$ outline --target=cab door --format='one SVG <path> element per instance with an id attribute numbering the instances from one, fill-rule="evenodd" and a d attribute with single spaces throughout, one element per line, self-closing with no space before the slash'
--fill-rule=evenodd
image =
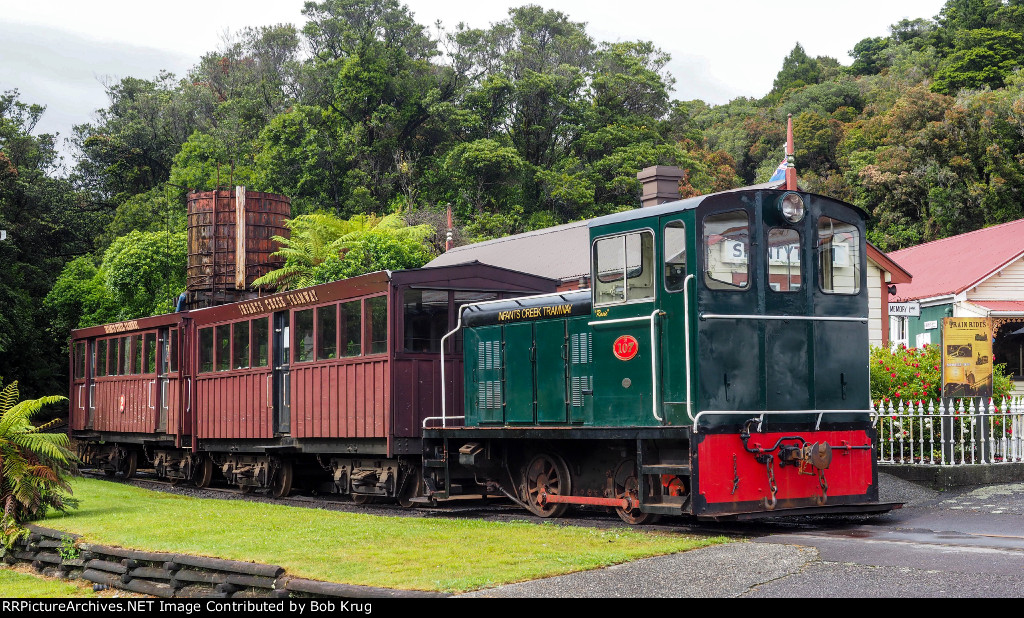
<path id="1" fill-rule="evenodd" d="M 693 316 L 690 312 L 693 304 L 695 290 L 691 264 L 688 257 L 692 251 L 692 226 L 679 214 L 668 217 L 662 217 L 660 223 L 661 230 L 660 255 L 662 276 L 659 294 L 659 307 L 664 312 L 659 321 L 661 338 L 660 363 L 661 406 L 665 425 L 681 425 L 689 423 L 687 401 L 694 396 L 692 389 L 687 389 L 692 373 Z M 689 364 L 686 358 L 690 352 Z"/>

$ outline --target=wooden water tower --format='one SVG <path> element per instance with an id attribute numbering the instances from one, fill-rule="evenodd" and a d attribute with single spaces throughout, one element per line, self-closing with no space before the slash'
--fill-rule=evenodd
<path id="1" fill-rule="evenodd" d="M 252 191 L 240 186 L 232 190 L 222 190 L 188 193 L 187 218 L 188 257 L 186 301 L 189 310 L 256 298 L 263 291 L 252 287 L 254 280 L 283 265 L 284 259 L 271 255 L 281 247 L 271 238 L 275 236 L 289 238 L 289 230 L 283 223 L 291 216 L 290 198 L 280 195 Z"/>

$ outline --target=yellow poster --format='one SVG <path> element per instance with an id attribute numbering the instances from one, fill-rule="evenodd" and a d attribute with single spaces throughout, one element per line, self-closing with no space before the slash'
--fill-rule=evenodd
<path id="1" fill-rule="evenodd" d="M 986 318 L 943 318 L 943 347 L 942 351 L 943 373 L 943 397 L 991 397 L 993 390 L 993 371 L 991 321 Z"/>

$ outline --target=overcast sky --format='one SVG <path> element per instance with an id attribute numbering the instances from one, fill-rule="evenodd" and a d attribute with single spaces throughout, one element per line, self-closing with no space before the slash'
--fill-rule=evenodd
<path id="1" fill-rule="evenodd" d="M 179 0 L 168 2 L 137 0 L 0 0 L 0 91 L 19 89 L 22 102 L 47 105 L 47 111 L 35 132 L 57 132 L 67 138 L 73 125 L 94 120 L 93 111 L 107 105 L 103 82 L 129 76 L 152 78 L 163 68 L 181 76 L 206 52 L 219 48 L 224 32 L 279 23 L 303 24 L 302 0 Z M 618 0 L 533 0 L 537 4 L 566 13 L 572 21 L 588 22 L 588 31 L 597 41 L 650 40 L 673 57 L 669 69 L 676 79 L 675 99 L 701 99 L 717 105 L 739 96 L 761 97 L 768 92 L 784 58 L 798 41 L 811 56 L 827 55 L 849 65 L 848 51 L 863 37 L 888 35 L 888 26 L 904 18 L 933 18 L 945 4 L 944 0 L 861 0 L 855 3 L 830 0 L 793 0 L 781 3 L 747 0 L 704 1 L 686 0 L 651 0 L 631 3 Z M 508 8 L 530 3 L 493 0 L 405 0 L 419 22 L 428 26 L 439 20 L 449 28 L 461 21 L 472 27 L 484 27 L 507 16 Z"/>

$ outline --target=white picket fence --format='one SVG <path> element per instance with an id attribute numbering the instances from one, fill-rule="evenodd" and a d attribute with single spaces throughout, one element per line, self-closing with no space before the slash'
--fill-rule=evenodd
<path id="1" fill-rule="evenodd" d="M 951 400 L 920 402 L 872 402 L 872 421 L 878 433 L 878 462 L 883 463 L 938 465 L 962 465 L 1024 462 L 1024 398 L 995 400 L 976 398 L 951 399 Z"/>

